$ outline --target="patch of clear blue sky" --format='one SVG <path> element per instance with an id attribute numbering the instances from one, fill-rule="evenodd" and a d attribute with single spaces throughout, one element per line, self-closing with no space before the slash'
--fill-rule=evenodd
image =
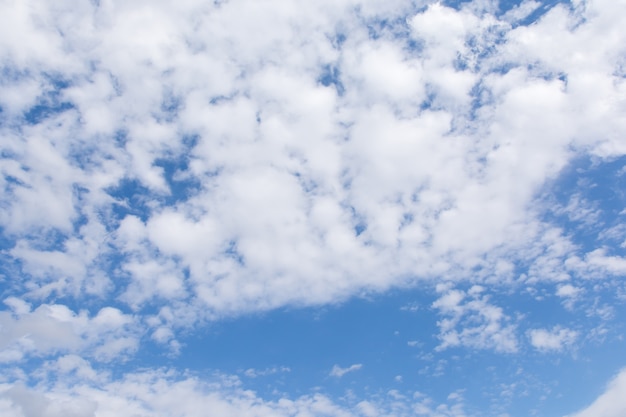
<path id="1" fill-rule="evenodd" d="M 335 398 L 341 398 L 349 388 L 360 398 L 387 393 L 391 388 L 410 395 L 414 391 L 423 392 L 442 403 L 454 390 L 464 390 L 469 404 L 482 411 L 499 406 L 514 416 L 527 416 L 532 409 L 542 410 L 537 415 L 550 416 L 571 412 L 589 402 L 598 394 L 587 387 L 601 387 L 614 371 L 624 365 L 621 359 L 625 343 L 612 335 L 603 343 L 593 342 L 576 351 L 556 354 L 538 352 L 532 349 L 526 339 L 525 331 L 530 328 L 550 328 L 557 323 L 567 325 L 578 314 L 566 312 L 555 297 L 540 302 L 525 294 L 493 294 L 492 302 L 503 307 L 507 313 L 518 311 L 526 315 L 519 323 L 520 352 L 512 354 L 465 348 L 451 348 L 441 352 L 434 350 L 438 344 L 436 323 L 439 318 L 430 306 L 437 296 L 432 290 L 423 287 L 408 291 L 399 291 L 366 299 L 353 299 L 341 305 L 319 308 L 285 309 L 218 322 L 183 339 L 184 347 L 179 357 L 169 359 L 171 365 L 203 374 L 216 371 L 241 375 L 246 387 L 255 390 L 265 397 L 286 393 L 293 396 L 309 393 L 317 387 Z M 156 349 L 134 361 L 137 366 L 163 366 L 163 359 Z M 274 368 L 288 367 L 291 371 L 248 379 L 243 372 L 250 368 L 261 371 Z M 361 369 L 337 378 L 328 375 L 333 366 L 347 367 L 359 363 L 363 365 Z M 504 387 L 515 383 L 514 394 L 509 400 L 499 396 Z M 598 323 L 580 323 L 581 336 Z M 410 306 L 417 306 L 416 312 L 408 310 Z M 399 375 L 403 377 L 401 382 L 394 379 Z M 621 310 L 618 317 L 625 317 Z"/>
<path id="2" fill-rule="evenodd" d="M 394 295 L 380 296 L 369 299 L 353 299 L 343 304 L 334 306 L 284 309 L 220 321 L 213 324 L 184 340 L 186 346 L 182 354 L 176 361 L 180 367 L 218 369 L 230 373 L 242 372 L 250 368 L 261 370 L 273 367 L 288 367 L 292 371 L 277 376 L 286 381 L 290 391 L 305 393 L 317 385 L 323 385 L 334 394 L 343 394 L 346 385 L 358 380 L 357 390 L 366 389 L 386 389 L 393 385 L 395 376 L 404 374 L 407 368 L 406 357 L 416 354 L 416 348 L 408 345 L 407 341 L 416 340 L 429 350 L 435 347 L 437 341 L 430 336 L 436 333 L 436 323 L 426 319 L 424 308 L 428 309 L 431 296 L 425 292 L 398 292 Z M 363 363 L 363 369 L 346 375 L 339 380 L 328 375 L 335 364 L 346 368 L 357 363 Z M 268 391 L 267 380 L 277 377 L 271 376 L 248 381 L 262 391 Z M 400 308 L 416 303 L 425 302 L 415 313 Z"/>

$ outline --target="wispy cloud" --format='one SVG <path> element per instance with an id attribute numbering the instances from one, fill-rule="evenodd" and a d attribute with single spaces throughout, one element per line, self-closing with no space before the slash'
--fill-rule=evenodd
<path id="1" fill-rule="evenodd" d="M 243 373 L 246 377 L 253 378 L 268 376 L 273 375 L 278 373 L 282 373 L 291 372 L 291 369 L 287 367 L 272 367 L 270 368 L 262 369 L 258 369 L 250 368 L 244 371 Z"/>
<path id="2" fill-rule="evenodd" d="M 350 366 L 349 367 L 343 368 L 337 365 L 334 365 L 329 375 L 335 377 L 339 378 L 343 376 L 348 373 L 360 370 L 363 366 L 362 364 L 354 364 Z"/>

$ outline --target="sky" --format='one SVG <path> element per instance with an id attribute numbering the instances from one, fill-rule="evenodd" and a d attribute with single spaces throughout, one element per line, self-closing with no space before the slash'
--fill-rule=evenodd
<path id="1" fill-rule="evenodd" d="M 406 417 L 624 417 L 626 410 L 626 32 L 626 0 L 477 0 L 455 1 L 405 0 L 125 0 L 0 0 L 0 415 L 8 417 Z"/>

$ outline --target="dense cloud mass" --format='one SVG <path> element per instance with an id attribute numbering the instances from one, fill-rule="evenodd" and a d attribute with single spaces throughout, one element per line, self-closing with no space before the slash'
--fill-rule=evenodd
<path id="1" fill-rule="evenodd" d="M 423 0 L 345 0 L 298 2 L 291 0 L 71 1 L 5 0 L 0 1 L 0 187 L 0 282 L 5 308 L 0 314 L 0 362 L 13 371 L 0 378 L 0 412 L 9 416 L 195 415 L 209 406 L 218 415 L 290 416 L 467 415 L 461 401 L 437 406 L 421 397 L 340 405 L 322 394 L 268 402 L 231 381 L 202 382 L 194 376 L 155 371 L 128 374 L 121 379 L 93 370 L 89 364 L 131 360 L 149 339 L 173 354 L 181 351 L 180 335 L 223 319 L 285 307 L 321 306 L 395 289 L 425 287 L 438 296 L 430 308 L 438 315 L 438 350 L 460 347 L 511 354 L 526 350 L 550 353 L 567 351 L 584 338 L 600 340 L 558 323 L 519 330 L 521 316 L 499 304 L 490 292 L 550 293 L 567 309 L 608 323 L 616 316 L 611 301 L 597 301 L 602 290 L 624 301 L 626 264 L 623 190 L 611 189 L 611 198 L 594 194 L 598 187 L 581 173 L 612 166 L 611 175 L 624 176 L 622 158 L 626 152 L 626 3 L 622 0 L 578 0 L 550 5 L 528 0 L 506 10 L 496 1 L 478 0 L 456 4 Z M 615 407 L 624 391 L 621 374 L 592 407 Z M 30 357 L 50 361 L 33 388 L 20 368 Z M 80 376 L 80 380 L 54 386 L 45 372 Z M 189 409 L 180 410 L 161 394 L 189 396 Z"/>

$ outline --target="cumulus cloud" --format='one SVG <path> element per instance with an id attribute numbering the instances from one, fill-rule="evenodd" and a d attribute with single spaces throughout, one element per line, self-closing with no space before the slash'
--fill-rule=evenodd
<path id="1" fill-rule="evenodd" d="M 379 291 L 418 278 L 431 279 L 443 273 L 460 277 L 479 265 L 486 276 L 502 270 L 480 258 L 495 251 L 514 258 L 522 247 L 542 240 L 541 220 L 527 209 L 539 187 L 558 174 L 574 154 L 588 151 L 602 157 L 621 154 L 619 132 L 624 130 L 623 78 L 617 76 L 623 34 L 605 29 L 619 26 L 619 4 L 594 1 L 584 10 L 556 5 L 532 26 L 513 25 L 538 6 L 528 0 L 499 20 L 491 9 L 474 5 L 457 9 L 426 1 L 420 10 L 400 2 L 323 2 L 296 13 L 295 3 L 259 5 L 246 1 L 207 5 L 191 1 L 175 6 L 160 3 L 149 8 L 110 1 L 73 8 L 31 1 L 31 8 L 2 6 L 4 25 L 25 36 L 3 41 L 0 52 L 7 65 L 2 119 L 4 208 L 0 222 L 13 243 L 9 255 L 28 276 L 32 296 L 124 293 L 121 299 L 137 310 L 156 300 L 189 300 L 215 316 L 284 305 L 326 303 L 366 291 Z M 588 255 L 588 262 L 599 268 L 620 271 L 619 259 Z M 398 23 L 371 31 L 381 19 Z M 24 95 L 7 94 L 19 85 Z M 129 279 L 111 280 L 114 272 Z M 43 201 L 48 215 L 38 215 Z"/>
<path id="2" fill-rule="evenodd" d="M 122 313 L 118 308 L 108 307 L 101 308 L 96 315 L 90 317 L 86 311 L 74 312 L 64 305 L 54 304 L 43 304 L 31 311 L 29 306 L 19 299 L 11 298 L 5 302 L 11 306 L 14 312 L 0 311 L 0 362 L 14 362 L 22 360 L 26 355 L 44 356 L 67 352 L 85 353 L 101 361 L 109 361 L 135 352 L 138 347 L 141 332 L 135 317 Z"/>
<path id="3" fill-rule="evenodd" d="M 437 349 L 442 350 L 453 347 L 466 347 L 478 349 L 492 349 L 498 352 L 510 353 L 518 351 L 518 343 L 515 323 L 504 313 L 503 309 L 489 302 L 490 297 L 483 294 L 484 288 L 475 285 L 467 291 L 455 289 L 446 284 L 439 284 L 438 289 L 441 295 L 432 305 L 444 318 L 437 322 L 440 332 L 438 336 L 441 342 Z"/>
<path id="4" fill-rule="evenodd" d="M 529 330 L 528 335 L 530 339 L 530 342 L 534 348 L 540 351 L 547 352 L 551 351 L 556 352 L 562 351 L 564 349 L 571 346 L 578 339 L 578 332 L 570 329 L 559 327 L 561 326 L 556 326 L 550 330 L 551 329 L 533 329 Z"/>
<path id="5" fill-rule="evenodd" d="M 465 416 L 462 398 L 453 395 L 446 403 L 439 404 L 421 393 L 406 397 L 395 390 L 376 400 L 354 399 L 350 401 L 336 402 L 322 394 L 303 395 L 296 398 L 283 397 L 277 400 L 268 400 L 245 388 L 237 378 L 225 374 L 203 379 L 170 371 L 161 370 L 127 374 L 115 380 L 103 375 L 95 379 L 69 378 L 66 373 L 55 373 L 56 383 L 43 378 L 36 388 L 29 388 L 19 381 L 0 384 L 0 412 L 9 417 L 21 417 L 42 416 L 52 417 L 71 416 L 80 417 L 126 415 L 164 416 L 173 414 L 189 417 L 206 415 L 207 410 L 227 416 L 247 415 L 261 417 L 275 417 L 301 415 L 320 417 L 346 417 L 395 415 L 401 417 L 414 415 L 456 417 Z"/>
<path id="6" fill-rule="evenodd" d="M 556 294 L 559 297 L 563 300 L 563 304 L 567 309 L 572 310 L 577 300 L 580 298 L 584 291 L 582 288 L 574 286 L 570 284 L 564 284 L 557 287 Z"/>
<path id="7" fill-rule="evenodd" d="M 575 298 L 582 292 L 581 288 L 576 287 L 571 285 L 572 284 L 566 284 L 559 286 L 556 292 L 557 297 L 568 298 Z"/>
<path id="8" fill-rule="evenodd" d="M 608 385 L 603 393 L 590 405 L 584 409 L 573 414 L 570 414 L 569 417 L 589 417 L 602 415 L 608 417 L 617 417 L 626 414 L 626 402 L 624 394 L 626 393 L 626 370 L 621 370 L 612 380 Z"/>
<path id="9" fill-rule="evenodd" d="M 598 0 L 554 5 L 530 26 L 522 23 L 540 9 L 537 1 L 524 1 L 504 15 L 498 15 L 497 2 L 473 1 L 454 9 L 436 1 L 343 0 L 307 2 L 264 0 L 153 2 L 96 1 L 85 2 L 26 0 L 0 2 L 0 230 L 3 297 L 11 311 L 0 311 L 0 360 L 11 363 L 28 357 L 78 355 L 106 362 L 136 353 L 142 335 L 178 353 L 177 332 L 231 316 L 280 308 L 335 303 L 356 296 L 422 284 L 436 288 L 440 351 L 457 346 L 508 353 L 519 351 L 517 325 L 511 313 L 489 295 L 489 287 L 558 285 L 556 295 L 572 302 L 589 291 L 579 278 L 611 279 L 626 272 L 625 254 L 594 242 L 582 245 L 545 211 L 603 229 L 599 207 L 577 194 L 556 208 L 545 196 L 569 164 L 584 157 L 599 165 L 626 154 L 625 8 L 624 1 Z M 237 393 L 254 413 L 292 414 L 303 404 L 320 414 L 349 413 L 317 397 L 269 405 Z M 529 330 L 530 343 L 541 351 L 561 351 L 578 339 L 575 331 L 559 327 Z M 142 400 L 128 399 L 120 409 L 93 390 L 101 415 L 118 413 L 124 406 L 140 415 L 150 400 L 166 401 L 141 384 Z M 9 416 L 32 394 L 14 386 L 1 405 Z M 214 406 L 233 416 L 242 412 L 217 395 Z M 65 409 L 64 415 L 93 413 L 92 402 Z M 35 412 L 62 413 L 38 396 Z M 432 405 L 423 404 L 413 412 L 434 413 Z M 446 408 L 440 415 L 461 415 L 460 409 Z M 340 377 L 358 365 L 330 371 Z M 375 414 L 373 406 L 362 403 L 362 414 Z M 186 383 L 165 383 L 174 390 Z"/>

